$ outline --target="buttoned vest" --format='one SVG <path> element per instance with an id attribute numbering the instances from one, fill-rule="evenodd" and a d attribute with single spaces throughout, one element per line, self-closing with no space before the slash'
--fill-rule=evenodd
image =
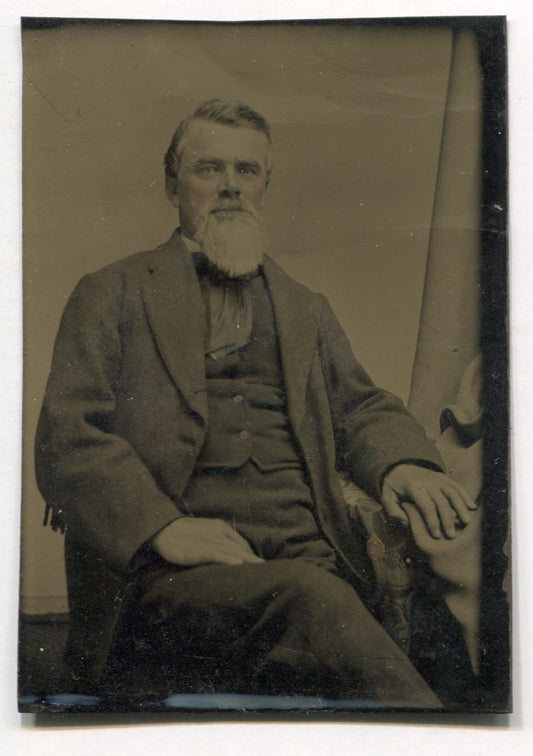
<path id="1" fill-rule="evenodd" d="M 336 557 L 331 545 L 323 538 L 314 516 L 314 503 L 289 422 L 274 316 L 270 298 L 261 275 L 250 281 L 252 305 L 252 329 L 250 341 L 246 346 L 216 360 L 206 356 L 206 376 L 209 411 L 209 418 L 206 439 L 182 502 L 189 514 L 202 517 L 219 518 L 231 524 L 248 542 L 256 554 L 266 559 L 303 557 L 327 569 L 336 570 Z"/>
<path id="2" fill-rule="evenodd" d="M 209 420 L 206 439 L 197 462 L 197 469 L 222 468 L 239 468 L 251 459 L 262 471 L 300 467 L 301 463 L 293 437 L 287 412 L 286 401 L 274 316 L 270 299 L 263 277 L 259 275 L 246 284 L 251 287 L 252 301 L 252 330 L 250 342 L 244 347 L 216 360 L 206 355 L 206 376 L 209 412 Z"/>

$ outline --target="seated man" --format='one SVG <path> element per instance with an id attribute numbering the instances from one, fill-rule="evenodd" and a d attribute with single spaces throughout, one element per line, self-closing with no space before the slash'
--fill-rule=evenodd
<path id="1" fill-rule="evenodd" d="M 66 559 L 71 625 L 67 656 L 80 685 L 95 684 L 130 651 L 158 660 L 173 694 L 200 686 L 217 691 L 295 693 L 350 699 L 385 707 L 439 708 L 440 700 L 362 602 L 370 584 L 360 546 L 350 527 L 337 472 L 339 468 L 381 501 L 389 516 L 406 520 L 401 502 L 414 502 L 434 538 L 454 538 L 456 523 L 467 523 L 474 505 L 462 488 L 444 475 L 438 453 L 398 399 L 374 386 L 356 359 L 325 298 L 292 281 L 264 252 L 265 242 L 261 210 L 271 171 L 271 135 L 266 119 L 245 105 L 214 100 L 203 104 L 178 126 L 165 158 L 167 195 L 180 214 L 180 227 L 160 248 L 126 258 L 82 279 L 67 305 L 59 331 L 36 441 L 38 483 L 53 514 L 52 524 L 66 530 Z"/>

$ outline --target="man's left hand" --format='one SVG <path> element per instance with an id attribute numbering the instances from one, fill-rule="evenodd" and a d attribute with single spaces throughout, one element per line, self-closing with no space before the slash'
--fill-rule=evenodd
<path id="1" fill-rule="evenodd" d="M 471 519 L 470 511 L 476 509 L 476 504 L 461 486 L 445 474 L 412 464 L 400 464 L 393 468 L 385 477 L 382 489 L 382 503 L 386 512 L 390 517 L 398 519 L 408 525 L 409 519 L 401 506 L 402 502 L 411 501 L 420 512 L 430 534 L 435 538 L 440 538 L 443 534 L 450 539 L 456 535 L 456 525 L 458 521 L 466 525 Z"/>

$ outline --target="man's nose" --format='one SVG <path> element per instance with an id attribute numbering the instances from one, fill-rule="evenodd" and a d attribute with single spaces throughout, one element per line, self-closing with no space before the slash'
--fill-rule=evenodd
<path id="1" fill-rule="evenodd" d="M 222 172 L 219 187 L 219 196 L 227 198 L 236 198 L 240 196 L 241 192 L 239 177 L 238 173 L 232 169 L 227 169 Z"/>

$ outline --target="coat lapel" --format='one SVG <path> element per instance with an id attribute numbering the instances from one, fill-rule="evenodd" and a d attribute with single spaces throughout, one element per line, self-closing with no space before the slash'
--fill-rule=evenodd
<path id="1" fill-rule="evenodd" d="M 142 288 L 142 294 L 153 335 L 162 358 L 172 379 L 192 409 L 206 421 L 207 417 L 207 397 L 204 350 L 205 338 L 205 320 L 203 302 L 193 261 L 176 232 L 167 244 L 163 246 L 149 264 L 148 277 Z M 264 274 L 271 295 L 279 342 L 282 367 L 287 395 L 289 414 L 293 428 L 297 430 L 303 416 L 307 381 L 317 343 L 317 327 L 312 310 L 312 296 L 304 287 L 297 284 L 269 258 L 265 258 Z"/>
<path id="2" fill-rule="evenodd" d="M 312 295 L 302 286 L 296 283 L 275 263 L 267 256 L 264 263 L 264 274 L 271 296 L 278 335 L 282 367 L 287 394 L 288 410 L 292 426 L 297 431 L 304 413 L 307 382 L 312 362 L 317 346 L 318 330 L 312 307 L 313 303 Z"/>
<path id="3" fill-rule="evenodd" d="M 148 276 L 142 288 L 142 294 L 150 325 L 157 347 L 171 377 L 193 411 L 207 421 L 207 399 L 204 350 L 205 338 L 205 324 L 204 309 L 198 280 L 191 256 L 180 239 L 179 233 L 175 232 L 168 243 L 159 249 L 148 265 Z"/>

